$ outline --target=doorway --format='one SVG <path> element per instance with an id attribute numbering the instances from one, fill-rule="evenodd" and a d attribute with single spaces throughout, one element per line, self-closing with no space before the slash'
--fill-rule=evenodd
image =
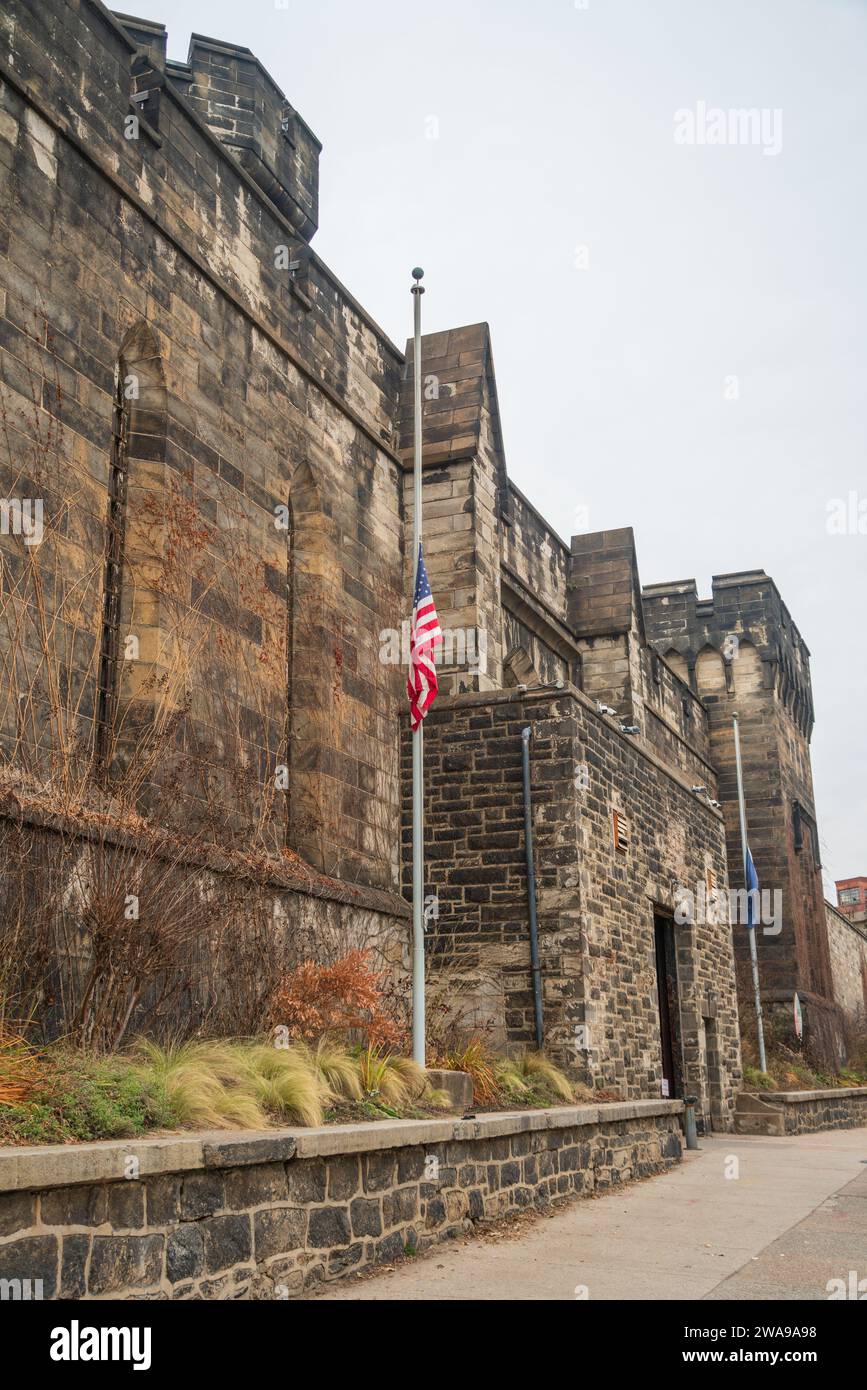
<path id="1" fill-rule="evenodd" d="M 663 1095 L 669 1098 L 682 1097 L 682 1068 L 680 1038 L 680 1014 L 674 934 L 674 924 L 672 918 L 654 913 L 654 941 L 661 1047 L 662 1074 L 663 1080 L 662 1087 Z"/>

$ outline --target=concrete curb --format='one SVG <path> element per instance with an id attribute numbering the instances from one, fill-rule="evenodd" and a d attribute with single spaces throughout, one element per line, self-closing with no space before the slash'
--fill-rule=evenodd
<path id="1" fill-rule="evenodd" d="M 552 1129 L 569 1129 L 683 1112 L 680 1101 L 653 1100 L 593 1105 L 565 1106 L 539 1110 L 482 1114 L 473 1119 L 399 1120 L 327 1126 L 313 1129 L 276 1129 L 265 1131 L 203 1131 L 141 1139 L 98 1141 L 84 1144 L 0 1148 L 0 1192 L 25 1191 L 123 1180 L 130 1157 L 137 1159 L 140 1177 L 197 1170 L 285 1162 L 291 1159 L 366 1153 L 409 1146 Z"/>

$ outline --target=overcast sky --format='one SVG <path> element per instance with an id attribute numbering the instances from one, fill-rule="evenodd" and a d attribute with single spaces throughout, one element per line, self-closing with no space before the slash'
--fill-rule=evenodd
<path id="1" fill-rule="evenodd" d="M 761 567 L 773 576 L 811 652 L 816 719 L 812 759 L 827 880 L 867 872 L 867 643 L 864 628 L 867 534 L 828 532 L 834 498 L 867 508 L 865 449 L 865 186 L 867 127 L 867 0 L 452 0 L 315 0 L 314 5 L 280 0 L 135 0 L 134 13 L 169 25 L 169 57 L 185 60 L 191 31 L 251 47 L 323 143 L 317 251 L 400 347 L 411 328 L 410 268 L 425 267 L 425 331 L 485 320 L 491 324 L 509 473 L 564 538 L 577 529 L 578 508 L 588 509 L 590 530 L 633 525 L 643 583 L 694 576 L 708 598 L 712 574 Z M 751 143 L 712 112 L 754 108 L 765 115 Z"/>

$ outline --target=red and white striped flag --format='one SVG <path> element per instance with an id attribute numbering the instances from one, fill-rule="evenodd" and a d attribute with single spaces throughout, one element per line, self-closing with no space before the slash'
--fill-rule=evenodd
<path id="1" fill-rule="evenodd" d="M 438 684 L 434 660 L 435 649 L 442 644 L 443 638 L 420 545 L 419 545 L 411 629 L 410 656 L 410 668 L 407 684 L 412 730 L 416 731 L 438 692 Z"/>

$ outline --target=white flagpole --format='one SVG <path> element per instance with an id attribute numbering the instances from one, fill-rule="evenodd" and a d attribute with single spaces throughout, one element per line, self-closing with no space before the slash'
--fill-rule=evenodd
<path id="1" fill-rule="evenodd" d="M 413 943 L 412 966 L 412 1040 L 413 1058 L 420 1066 L 425 1067 L 425 967 L 423 906 L 424 884 L 423 821 L 423 720 L 412 736 L 413 744 Z M 424 273 L 421 268 L 415 268 L 412 273 L 416 282 L 411 291 L 414 297 L 414 482 L 412 584 L 413 588 L 413 605 L 422 529 L 422 383 L 421 360 L 421 297 L 425 291 L 420 282 Z"/>
<path id="2" fill-rule="evenodd" d="M 744 885 L 748 895 L 750 890 L 747 863 L 748 845 L 739 730 L 739 719 L 737 713 L 733 713 L 733 720 L 740 827 L 742 850 Z M 760 1071 L 766 1072 L 766 1058 L 760 985 L 757 956 L 756 937 L 758 922 L 757 918 L 751 927 L 747 927 L 749 941 L 757 1023 L 757 1034 Z"/>

